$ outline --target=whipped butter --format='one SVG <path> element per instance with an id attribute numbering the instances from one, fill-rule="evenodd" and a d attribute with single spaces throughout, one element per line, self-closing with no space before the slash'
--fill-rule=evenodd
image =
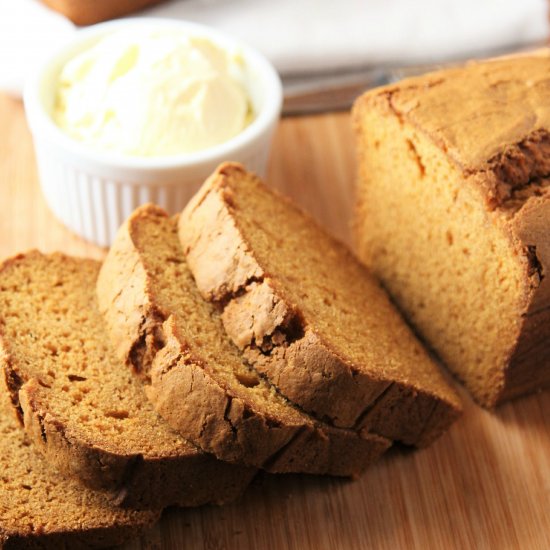
<path id="1" fill-rule="evenodd" d="M 159 31 L 123 30 L 108 35 L 92 47 L 70 60 L 61 71 L 53 116 L 56 124 L 72 137 L 96 148 L 135 156 L 152 157 L 196 152 L 227 141 L 245 128 L 250 118 L 251 106 L 244 84 L 244 64 L 239 55 L 228 52 L 206 39 L 170 30 Z"/>

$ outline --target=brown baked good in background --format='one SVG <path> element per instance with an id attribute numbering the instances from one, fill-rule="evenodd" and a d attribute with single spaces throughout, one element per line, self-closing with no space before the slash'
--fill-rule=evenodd
<path id="1" fill-rule="evenodd" d="M 101 269 L 97 284 L 98 301 L 119 355 L 147 384 L 147 394 L 157 410 L 173 428 L 206 451 L 214 453 L 220 459 L 257 466 L 276 473 L 293 472 L 357 476 L 392 444 L 389 440 L 364 432 L 335 428 L 314 420 L 288 402 L 242 360 L 240 352 L 227 338 L 218 311 L 200 296 L 187 265 L 177 232 L 177 220 L 169 217 L 160 207 L 145 205 L 134 212 L 120 230 Z"/>
<path id="2" fill-rule="evenodd" d="M 13 410 L 8 403 L 7 395 L 0 395 L 0 466 L 2 473 L 2 489 L 0 493 L 0 547 L 4 549 L 27 548 L 77 549 L 112 546 L 139 535 L 141 531 L 154 523 L 160 514 L 154 511 L 138 511 L 121 509 L 108 502 L 100 493 L 84 488 L 74 480 L 67 479 L 50 468 L 35 451 L 19 425 Z"/>
<path id="3" fill-rule="evenodd" d="M 145 8 L 162 2 L 164 0 L 41 0 L 44 4 L 65 16 L 77 25 L 89 25 L 116 18 L 136 12 Z"/>
<path id="4" fill-rule="evenodd" d="M 325 233 L 313 220 L 238 164 L 226 162 L 216 170 L 179 217 L 179 234 L 191 270 L 203 297 L 222 306 L 225 329 L 250 363 L 290 400 L 314 416 L 337 426 L 363 428 L 390 439 L 420 446 L 427 445 L 439 436 L 460 415 L 460 401 L 437 367 L 403 321 L 379 284 L 345 247 Z"/>
<path id="5" fill-rule="evenodd" d="M 37 251 L 7 259 L 0 268 L 0 320 L 2 380 L 13 407 L 18 413 L 31 440 L 51 464 L 64 473 L 77 478 L 90 487 L 103 491 L 118 503 L 139 508 L 159 508 L 173 504 L 195 506 L 209 502 L 222 503 L 239 497 L 254 474 L 254 469 L 224 463 L 204 453 L 170 429 L 155 412 L 143 392 L 141 385 L 115 357 L 95 298 L 95 283 L 100 264 L 94 260 L 76 259 L 60 254 L 43 255 Z"/>
<path id="6" fill-rule="evenodd" d="M 491 407 L 504 400 L 547 386 L 550 382 L 550 280 L 547 275 L 550 259 L 550 55 L 548 49 L 531 54 L 468 64 L 464 67 L 440 71 L 367 92 L 357 100 L 353 110 L 360 166 L 357 190 L 356 229 L 358 254 L 382 280 L 403 312 L 458 378 L 462 380 L 479 403 Z"/>

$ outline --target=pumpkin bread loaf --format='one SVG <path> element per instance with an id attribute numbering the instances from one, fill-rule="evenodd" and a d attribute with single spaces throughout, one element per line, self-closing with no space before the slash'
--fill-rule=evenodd
<path id="1" fill-rule="evenodd" d="M 219 167 L 179 217 L 179 234 L 191 271 L 204 298 L 221 306 L 226 331 L 251 364 L 291 401 L 318 418 L 337 426 L 368 430 L 390 439 L 420 446 L 427 445 L 440 435 L 460 414 L 461 406 L 457 395 L 448 385 L 434 363 L 403 321 L 378 283 L 343 245 L 331 238 L 310 218 L 238 164 L 226 163 Z"/>
<path id="2" fill-rule="evenodd" d="M 359 255 L 381 279 L 403 312 L 458 378 L 462 380 L 479 403 L 491 407 L 506 399 L 550 385 L 550 279 L 547 275 L 550 260 L 550 53 L 548 49 L 533 54 L 472 63 L 464 67 L 440 71 L 367 92 L 356 103 L 353 110 L 360 166 L 355 227 Z"/>
<path id="3" fill-rule="evenodd" d="M 64 477 L 51 469 L 35 451 L 22 430 L 5 393 L 0 398 L 0 466 L 2 473 L 2 489 L 0 493 L 0 547 L 7 550 L 12 548 L 75 549 L 113 546 L 133 537 L 158 519 L 159 512 L 126 510 L 112 505 L 99 493 L 82 487 L 79 483 Z"/>
<path id="4" fill-rule="evenodd" d="M 225 460 L 242 462 L 274 472 L 299 472 L 340 475 L 357 475 L 392 444 L 381 437 L 332 427 L 316 421 L 290 404 L 242 360 L 239 350 L 229 341 L 216 308 L 201 298 L 187 265 L 177 234 L 177 220 L 169 218 L 163 210 L 153 205 L 147 205 L 136 210 L 120 230 L 101 270 L 97 285 L 99 303 L 119 354 L 147 384 L 147 393 L 156 409 L 172 427 L 202 448 Z"/>
<path id="5" fill-rule="evenodd" d="M 0 268 L 0 322 L 2 378 L 11 401 L 30 438 L 58 470 L 78 478 L 90 487 L 103 490 L 118 503 L 134 507 L 160 508 L 167 505 L 198 505 L 208 502 L 224 502 L 239 496 L 253 475 L 254 470 L 221 462 L 206 454 L 174 432 L 155 412 L 144 394 L 141 386 L 115 357 L 110 347 L 104 321 L 96 305 L 95 284 L 100 265 L 96 261 L 72 258 L 60 254 L 44 255 L 35 251 L 6 260 Z"/>

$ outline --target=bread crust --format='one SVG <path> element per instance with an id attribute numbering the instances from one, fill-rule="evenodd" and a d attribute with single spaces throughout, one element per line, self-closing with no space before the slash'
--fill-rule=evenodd
<path id="1" fill-rule="evenodd" d="M 262 409 L 237 388 L 228 386 L 212 372 L 202 358 L 195 354 L 178 327 L 178 320 L 168 311 L 162 311 L 155 294 L 154 283 L 146 270 L 133 235 L 139 229 L 140 219 L 150 216 L 167 217 L 164 211 L 151 204 L 137 210 L 121 229 L 98 278 L 97 292 L 101 310 L 104 314 L 120 356 L 147 383 L 147 394 L 159 414 L 177 431 L 220 459 L 247 463 L 276 473 L 297 472 L 351 476 L 358 475 L 391 445 L 389 441 L 363 430 L 358 432 L 333 428 L 314 421 L 301 414 L 290 419 L 271 414 L 268 408 Z"/>
<path id="2" fill-rule="evenodd" d="M 314 416 L 337 426 L 368 430 L 390 439 L 425 447 L 442 434 L 460 414 L 459 401 L 438 404 L 438 397 L 389 380 L 377 378 L 360 371 L 331 347 L 286 295 L 276 279 L 266 272 L 245 240 L 234 215 L 229 178 L 245 177 L 246 172 L 240 164 L 226 163 L 219 167 L 179 217 L 179 235 L 199 290 L 206 299 L 222 305 L 224 326 L 228 334 L 253 366 L 264 375 L 290 400 Z"/>
<path id="3" fill-rule="evenodd" d="M 51 408 L 48 397 L 49 388 L 42 380 L 25 375 L 24 366 L 17 365 L 6 344 L 4 336 L 0 334 L 0 365 L 3 372 L 2 383 L 10 398 L 12 406 L 34 445 L 56 469 L 80 481 L 87 486 L 100 491 L 115 504 L 138 509 L 158 509 L 171 505 L 196 506 L 208 503 L 222 504 L 240 496 L 255 473 L 253 469 L 221 462 L 188 444 L 187 452 L 155 457 L 146 457 L 141 454 L 128 454 L 121 449 L 117 452 L 109 451 L 111 445 L 106 441 L 92 441 L 65 424 Z M 38 252 L 32 251 L 7 260 L 0 266 L 0 274 L 14 263 L 44 257 Z M 53 254 L 58 258 L 72 260 L 61 254 Z M 98 263 L 91 260 L 80 261 Z"/>

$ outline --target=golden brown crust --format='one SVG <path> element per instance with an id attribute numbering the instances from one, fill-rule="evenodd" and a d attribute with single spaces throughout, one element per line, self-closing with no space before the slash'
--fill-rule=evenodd
<path id="1" fill-rule="evenodd" d="M 234 499 L 240 496 L 254 474 L 254 470 L 240 466 L 223 463 L 206 454 L 186 441 L 169 451 L 161 451 L 154 456 L 145 452 L 130 452 L 123 446 L 97 434 L 95 441 L 79 430 L 74 422 L 67 424 L 52 406 L 49 385 L 39 378 L 28 373 L 25 364 L 19 363 L 10 351 L 10 346 L 3 334 L 1 344 L 2 352 L 0 360 L 3 373 L 2 381 L 10 395 L 12 405 L 16 410 L 31 440 L 53 466 L 68 475 L 75 477 L 88 486 L 101 491 L 111 500 L 126 507 L 159 509 L 169 505 L 195 506 L 211 502 L 220 504 Z M 78 260 L 59 254 L 47 256 L 34 251 L 5 261 L 0 270 L 4 275 L 9 268 L 19 263 L 36 264 L 37 271 L 47 269 L 48 260 L 55 264 L 52 269 L 71 262 L 76 265 L 88 263 L 93 267 L 92 273 L 97 273 L 98 263 L 90 260 Z M 0 310 L 0 327 L 5 323 L 4 312 Z M 88 284 L 95 285 L 92 278 Z M 29 295 L 28 300 L 34 299 Z"/>
<path id="2" fill-rule="evenodd" d="M 438 423 L 430 419 L 440 397 L 396 383 L 392 391 L 387 391 L 394 381 L 362 372 L 343 357 L 316 331 L 314 319 L 304 320 L 303 313 L 286 295 L 274 274 L 266 273 L 241 232 L 233 207 L 231 193 L 231 181 L 248 176 L 243 167 L 234 163 L 225 163 L 219 167 L 180 216 L 179 234 L 198 287 L 205 298 L 224 305 L 223 318 L 226 331 L 251 364 L 271 381 L 289 399 L 313 415 L 335 425 L 356 428 L 366 426 L 373 432 L 389 438 L 420 446 L 427 445 L 441 434 L 461 413 L 458 399 L 452 399 L 439 408 Z M 398 393 L 401 407 L 392 406 Z M 285 201 L 281 196 L 273 200 Z M 349 261 L 356 260 L 349 255 Z M 335 247 L 343 246 L 334 242 Z"/>
<path id="3" fill-rule="evenodd" d="M 158 412 L 179 432 L 193 437 L 196 443 L 221 458 L 253 464 L 273 473 L 294 473 L 299 472 L 348 476 L 357 476 L 372 463 L 391 445 L 389 441 L 371 434 L 366 430 L 360 433 L 317 424 L 301 415 L 301 422 L 291 424 L 275 415 L 270 415 L 232 393 L 231 388 L 224 388 L 195 363 L 186 361 L 181 337 L 167 332 L 176 329 L 170 318 L 164 325 L 165 345 L 155 358 L 151 371 L 151 383 L 148 394 Z"/>
<path id="4" fill-rule="evenodd" d="M 161 416 L 177 431 L 183 434 L 202 448 L 224 460 L 245 462 L 276 473 L 289 472 L 326 473 L 334 475 L 357 475 L 390 446 L 389 441 L 366 432 L 358 433 L 316 423 L 289 405 L 285 407 L 286 417 L 270 411 L 268 402 L 262 405 L 248 397 L 247 390 L 221 379 L 186 339 L 178 324 L 185 321 L 176 317 L 173 311 L 163 310 L 156 292 L 153 274 L 149 272 L 137 236 L 144 219 L 157 217 L 169 224 L 166 214 L 159 208 L 149 205 L 137 210 L 121 229 L 102 268 L 97 287 L 100 305 L 120 355 L 147 383 L 147 394 Z M 220 330 L 205 317 L 204 330 Z M 274 401 L 280 411 L 283 401 L 277 396 Z M 254 384 L 266 384 L 255 379 Z M 226 338 L 220 333 L 220 340 Z"/>
<path id="5" fill-rule="evenodd" d="M 202 448 L 225 460 L 244 463 L 260 467 L 274 454 L 295 436 L 299 426 L 277 421 L 268 414 L 263 414 L 245 399 L 235 395 L 207 372 L 200 360 L 189 353 L 183 338 L 178 332 L 174 321 L 171 316 L 162 327 L 164 346 L 155 356 L 150 372 L 151 382 L 147 392 L 157 411 L 177 431 L 187 436 Z"/>
<path id="6" fill-rule="evenodd" d="M 139 11 L 145 8 L 162 2 L 164 0 L 42 0 L 44 4 L 64 15 L 77 25 L 89 25 L 116 18 Z"/>
<path id="7" fill-rule="evenodd" d="M 544 48 L 533 55 L 501 58 L 480 62 L 471 62 L 467 66 L 447 69 L 412 78 L 367 92 L 357 102 L 353 109 L 361 108 L 361 104 L 389 98 L 389 106 L 404 120 L 408 121 L 438 144 L 464 172 L 470 173 L 489 168 L 491 161 L 502 157 L 509 148 L 521 143 L 526 137 L 550 126 L 550 109 L 546 101 L 548 90 L 547 72 L 550 61 L 550 50 Z M 502 117 L 504 104 L 507 117 Z M 451 109 L 450 105 L 461 107 Z"/>
<path id="8" fill-rule="evenodd" d="M 463 176 L 463 183 L 484 207 L 493 226 L 507 238 L 524 272 L 521 301 L 523 305 L 517 314 L 520 324 L 516 337 L 511 341 L 507 362 L 500 366 L 503 376 L 501 383 L 474 396 L 483 404 L 491 407 L 502 401 L 550 385 L 550 325 L 547 321 L 550 304 L 550 285 L 545 275 L 550 267 L 550 242 L 548 236 L 550 205 L 550 110 L 547 99 L 549 86 L 550 50 L 543 49 L 531 54 L 489 60 L 417 77 L 368 92 L 356 101 L 353 110 L 354 127 L 360 143 L 362 133 L 367 131 L 362 122 L 364 112 L 375 110 L 383 117 L 391 114 L 424 135 L 443 151 Z M 356 216 L 356 225 L 360 225 L 361 214 Z"/>

